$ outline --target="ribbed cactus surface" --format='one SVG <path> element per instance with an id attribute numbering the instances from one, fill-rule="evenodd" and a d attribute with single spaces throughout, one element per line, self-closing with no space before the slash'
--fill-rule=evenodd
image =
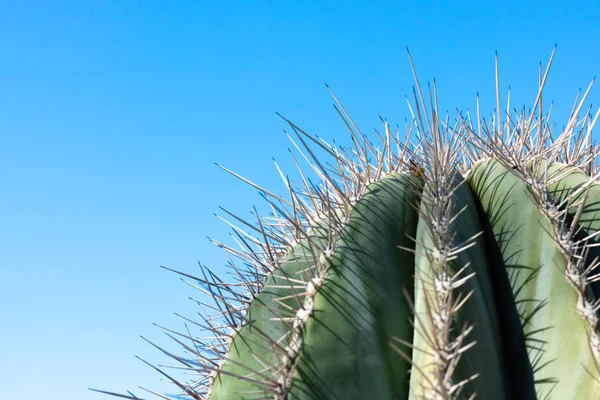
<path id="1" fill-rule="evenodd" d="M 186 384 L 162 372 L 180 389 L 184 398 L 211 400 L 247 399 L 308 400 L 500 399 L 600 399 L 600 339 L 598 321 L 598 281 L 600 214 L 599 151 L 590 138 L 597 115 L 580 113 L 585 97 L 576 105 L 562 133 L 552 136 L 549 115 L 543 113 L 541 100 L 547 69 L 530 114 L 516 113 L 502 117 L 498 95 L 497 113 L 489 121 L 460 116 L 454 121 L 439 116 L 435 90 L 427 107 L 417 82 L 413 119 L 403 140 L 385 124 L 376 144 L 361 133 L 338 102 L 338 110 L 351 132 L 352 146 L 346 148 L 327 144 L 288 122 L 296 136 L 291 140 L 303 160 L 293 159 L 300 168 L 296 182 L 282 174 L 289 195 L 279 196 L 242 178 L 265 194 L 273 213 L 252 222 L 233 216 L 236 247 L 215 242 L 227 252 L 234 277 L 229 284 L 203 267 L 200 276 L 191 276 L 214 301 L 201 321 L 189 320 L 211 336 L 211 340 L 187 333 L 172 336 L 185 348 L 185 356 L 171 355 L 183 369 L 197 374 Z M 131 394 L 120 397 L 139 399 Z"/>

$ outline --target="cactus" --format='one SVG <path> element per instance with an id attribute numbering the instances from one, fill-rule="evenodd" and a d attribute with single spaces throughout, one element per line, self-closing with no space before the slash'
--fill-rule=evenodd
<path id="1" fill-rule="evenodd" d="M 416 75 L 415 101 L 410 108 L 413 118 L 404 140 L 385 123 L 377 145 L 361 133 L 335 96 L 336 108 L 351 133 L 353 147 L 332 146 L 285 119 L 295 136 L 289 138 L 320 183 L 314 183 L 293 154 L 300 176 L 295 184 L 280 171 L 290 195 L 281 197 L 224 168 L 264 193 L 273 213 L 250 222 L 230 214 L 239 224 L 233 228 L 238 248 L 214 241 L 227 252 L 235 279 L 228 284 L 202 266 L 201 276 L 183 275 L 199 283 L 214 301 L 202 321 L 187 320 L 213 336 L 211 341 L 172 331 L 171 337 L 186 349 L 186 357 L 166 352 L 185 370 L 200 376 L 186 384 L 159 370 L 181 390 L 183 398 L 210 400 L 247 399 L 299 400 L 404 399 L 600 399 L 600 345 L 597 235 L 600 231 L 598 147 L 590 139 L 598 115 L 580 111 L 589 91 L 577 102 L 562 133 L 554 137 L 550 128 L 550 114 L 543 114 L 542 93 L 554 54 L 552 54 L 530 113 L 518 112 L 502 116 L 496 59 L 497 102 L 495 115 L 488 122 L 478 114 L 474 125 L 469 115 L 461 115 L 454 121 L 439 116 L 435 84 L 427 106 Z M 139 399 L 135 396 L 103 392 L 124 398 Z M 317 152 L 327 153 L 329 161 L 317 156 Z"/>

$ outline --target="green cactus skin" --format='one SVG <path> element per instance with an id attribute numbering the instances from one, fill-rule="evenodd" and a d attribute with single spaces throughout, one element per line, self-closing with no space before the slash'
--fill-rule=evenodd
<path id="1" fill-rule="evenodd" d="M 160 370 L 188 398 L 198 400 L 456 400 L 460 399 L 523 400 L 600 400 L 600 183 L 599 149 L 591 141 L 591 129 L 599 114 L 579 116 L 585 97 L 575 108 L 564 131 L 554 139 L 540 105 L 549 64 L 530 114 L 514 114 L 502 123 L 499 93 L 493 122 L 488 123 L 478 115 L 476 124 L 461 115 L 453 125 L 439 117 L 435 87 L 427 110 L 417 79 L 413 117 L 405 142 L 394 137 L 385 121 L 380 144 L 376 146 L 359 131 L 339 102 L 337 108 L 352 136 L 352 149 L 333 146 L 307 134 L 287 119 L 299 143 L 291 140 L 320 182 L 314 185 L 294 156 L 301 179 L 293 184 L 282 174 L 290 197 L 281 197 L 233 173 L 265 194 L 273 213 L 252 223 L 234 216 L 244 229 L 233 226 L 239 248 L 214 241 L 227 252 L 235 279 L 230 285 L 203 268 L 201 277 L 181 274 L 198 282 L 215 303 L 209 310 L 217 315 L 197 323 L 212 341 L 187 333 L 172 337 L 187 350 L 184 358 L 160 349 L 200 379 L 184 383 Z M 312 146 L 334 158 L 330 162 L 317 158 Z M 123 398 L 142 399 L 135 396 L 98 391 Z"/>
<path id="2" fill-rule="evenodd" d="M 486 161 L 475 168 L 469 176 L 469 183 L 480 202 L 496 237 L 495 241 L 502 255 L 502 261 L 510 279 L 514 300 L 517 304 L 528 350 L 530 362 L 533 368 L 538 398 L 544 398 L 549 395 L 558 399 L 593 399 L 600 393 L 598 383 L 588 371 L 595 371 L 593 356 L 588 345 L 585 321 L 576 313 L 577 294 L 565 278 L 565 258 L 553 238 L 547 233 L 552 231 L 550 223 L 532 199 L 525 183 L 495 161 Z"/>
<path id="3" fill-rule="evenodd" d="M 292 386 L 288 393 L 291 399 L 322 399 L 403 398 L 408 395 L 408 382 L 396 377 L 409 375 L 410 363 L 390 351 L 388 343 L 392 334 L 411 342 L 413 331 L 407 322 L 413 315 L 400 289 L 413 287 L 414 255 L 398 248 L 398 245 L 410 246 L 410 240 L 406 235 L 414 236 L 418 219 L 416 210 L 412 206 L 418 203 L 418 180 L 407 174 L 393 174 L 370 186 L 366 194 L 353 208 L 330 257 L 326 281 L 320 288 L 314 299 L 314 311 L 303 330 L 303 349 L 298 359 Z M 301 277 L 297 272 L 305 270 L 315 264 L 307 244 L 299 244 L 274 275 L 291 277 L 290 281 L 271 277 L 250 308 L 249 317 L 254 323 L 243 328 L 234 340 L 229 356 L 233 363 L 226 363 L 224 371 L 246 376 L 249 372 L 240 365 L 256 370 L 261 368 L 260 364 L 251 354 L 263 354 L 266 362 L 276 364 L 279 351 L 265 352 L 264 348 L 270 343 L 252 329 L 258 328 L 275 340 L 283 337 L 290 329 L 282 322 L 268 320 L 289 315 L 289 309 L 278 305 L 274 298 L 290 296 L 303 290 L 290 287 Z M 210 399 L 232 399 L 241 393 L 257 391 L 257 387 L 253 382 L 239 379 L 232 375 L 221 374 L 215 383 Z M 326 229 L 322 229 L 318 239 L 311 239 L 311 247 L 327 247 Z M 291 309 L 299 308 L 295 298 L 284 300 Z"/>
<path id="4" fill-rule="evenodd" d="M 390 351 L 389 337 L 396 336 L 411 342 L 414 330 L 406 321 L 412 317 L 412 312 L 400 288 L 411 288 L 414 284 L 414 255 L 398 247 L 411 245 L 410 237 L 415 235 L 418 218 L 414 205 L 418 204 L 417 179 L 407 174 L 393 174 L 370 186 L 367 192 L 349 213 L 349 218 L 332 255 L 326 281 L 315 296 L 315 315 L 306 323 L 304 348 L 299 360 L 289 398 L 306 400 L 384 398 L 406 398 L 408 391 L 408 381 L 396 377 L 409 375 L 410 363 Z"/>

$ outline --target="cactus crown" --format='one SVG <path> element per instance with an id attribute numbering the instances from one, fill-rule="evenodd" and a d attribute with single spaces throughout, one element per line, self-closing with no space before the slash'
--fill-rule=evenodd
<path id="1" fill-rule="evenodd" d="M 234 281 L 226 282 L 202 265 L 200 277 L 176 272 L 200 284 L 199 289 L 210 296 L 215 304 L 200 304 L 204 311 L 201 322 L 184 318 L 210 335 L 210 341 L 167 329 L 170 336 L 186 350 L 186 357 L 165 352 L 185 370 L 199 375 L 190 383 L 184 383 L 153 366 L 180 389 L 184 397 L 195 399 L 258 399 L 347 399 L 339 392 L 383 365 L 380 385 L 370 376 L 374 399 L 401 398 L 451 399 L 466 398 L 544 398 L 569 392 L 560 385 L 568 369 L 582 369 L 574 378 L 584 394 L 600 393 L 600 333 L 598 319 L 596 242 L 600 221 L 589 199 L 600 198 L 598 157 L 600 150 L 592 140 L 592 129 L 600 114 L 582 108 L 593 84 L 576 101 L 565 128 L 556 138 L 550 128 L 551 108 L 545 113 L 542 94 L 554 55 L 554 50 L 544 71 L 540 70 L 539 90 L 530 112 L 511 110 L 509 92 L 506 107 L 502 108 L 496 55 L 496 111 L 488 121 L 480 115 L 479 98 L 475 123 L 468 112 L 453 120 L 439 114 L 435 81 L 424 96 L 413 66 L 415 87 L 409 107 L 412 117 L 403 137 L 383 119 L 383 133 L 376 132 L 376 144 L 361 132 L 335 96 L 336 110 L 351 134 L 352 147 L 329 144 L 282 117 L 290 127 L 291 155 L 298 169 L 300 181 L 294 182 L 275 165 L 289 193 L 279 196 L 226 168 L 220 167 L 263 193 L 272 213 L 249 221 L 222 209 L 232 221 L 235 246 L 211 239 L 226 252 Z M 516 249 L 509 238 L 497 239 L 521 228 L 510 227 L 503 207 L 515 196 L 519 207 L 529 203 L 536 219 L 523 230 L 536 233 L 534 249 Z M 349 354 L 360 359 L 333 367 L 327 363 L 327 335 L 354 346 Z M 371 262 L 347 250 L 353 242 L 367 253 L 372 249 L 356 234 L 365 228 L 377 242 Z M 562 345 L 576 358 L 552 370 L 550 356 L 558 354 Z M 554 297 L 565 303 L 565 319 L 543 319 L 544 309 L 558 310 Z M 371 348 L 357 335 L 367 332 L 383 336 Z M 373 213 L 379 203 L 390 224 L 386 226 Z M 568 335 L 580 343 L 581 351 L 560 341 Z M 525 272 L 508 269 L 516 257 Z M 486 353 L 500 360 L 486 369 Z M 330 332 L 318 313 L 331 317 Z M 391 290 L 385 280 L 405 282 Z M 354 397 L 361 398 L 362 383 L 357 382 Z M 329 156 L 327 161 L 317 156 L 315 148 Z M 137 396 L 103 392 L 136 400 Z M 575 327 L 560 328 L 571 320 Z M 506 377 L 492 382 L 496 373 Z M 347 333 L 338 320 L 348 323 Z M 544 287 L 543 279 L 554 282 Z M 317 184 L 308 175 L 317 175 Z M 542 255 L 551 252 L 551 261 Z"/>

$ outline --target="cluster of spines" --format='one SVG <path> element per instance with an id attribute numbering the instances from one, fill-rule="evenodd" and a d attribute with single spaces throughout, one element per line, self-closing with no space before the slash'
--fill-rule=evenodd
<path id="1" fill-rule="evenodd" d="M 448 400 L 463 397 L 464 386 L 476 376 L 457 381 L 454 374 L 463 354 L 476 343 L 467 340 L 474 325 L 456 326 L 456 315 L 472 294 L 458 291 L 474 274 L 465 274 L 468 264 L 456 269 L 450 266 L 457 261 L 458 254 L 475 244 L 476 235 L 461 243 L 456 243 L 456 233 L 453 226 L 455 221 L 465 209 L 456 210 L 454 196 L 461 183 L 457 167 L 466 150 L 460 136 L 461 122 L 450 125 L 448 119 L 441 120 L 439 116 L 435 82 L 430 94 L 430 113 L 428 113 L 411 59 L 415 81 L 413 117 L 417 124 L 417 136 L 419 140 L 420 173 L 424 180 L 419 218 L 424 222 L 430 241 L 416 244 L 423 252 L 420 256 L 426 257 L 431 267 L 428 271 L 415 272 L 419 280 L 416 284 L 417 291 L 415 296 L 423 296 L 425 308 L 420 314 L 415 310 L 414 329 L 416 334 L 424 341 L 428 348 L 423 349 L 397 339 L 396 340 L 412 348 L 412 352 L 426 352 L 433 357 L 430 365 L 418 365 L 396 346 L 392 346 L 413 365 L 413 372 L 421 376 L 421 395 L 428 400 Z"/>

